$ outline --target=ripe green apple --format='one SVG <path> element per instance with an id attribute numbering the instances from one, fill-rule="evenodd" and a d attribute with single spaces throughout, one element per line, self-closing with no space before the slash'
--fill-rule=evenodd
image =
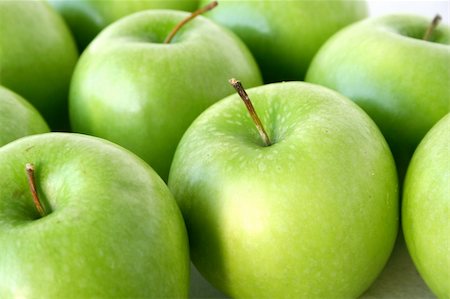
<path id="1" fill-rule="evenodd" d="M 405 179 L 402 209 L 402 225 L 408 249 L 419 272 L 432 291 L 440 298 L 450 298 L 450 292 L 450 196 L 450 149 L 450 114 L 448 114 L 432 128 L 420 144 L 413 156 Z"/>
<path id="2" fill-rule="evenodd" d="M 131 1 L 117 0 L 48 0 L 62 15 L 66 21 L 74 35 L 80 50 L 82 50 L 93 40 L 96 35 L 108 25 L 125 16 L 140 11 L 150 9 L 171 9 L 192 11 L 198 6 L 197 0 L 135 0 Z"/>
<path id="3" fill-rule="evenodd" d="M 430 128 L 449 111 L 450 105 L 449 83 L 450 79 L 450 27 L 441 24 L 435 29 L 430 41 L 421 40 L 431 20 L 419 16 L 407 15 L 389 15 L 366 20 L 344 29 L 329 40 L 321 49 L 311 64 L 306 80 L 332 88 L 349 97 L 367 112 L 375 121 L 388 141 L 398 165 L 400 175 L 404 174 L 410 158 L 419 142 Z"/>
<path id="4" fill-rule="evenodd" d="M 175 155 L 169 178 L 169 186 L 182 211 L 188 231 L 192 260 L 201 273 L 216 287 L 234 298 L 356 298 L 368 288 L 383 268 L 392 250 L 398 229 L 398 197 L 395 165 L 387 144 L 375 124 L 359 107 L 334 91 L 315 85 L 299 82 L 288 82 L 271 84 L 250 89 L 248 93 L 272 142 L 271 146 L 264 146 L 246 110 L 236 94 L 228 97 L 209 108 L 196 119 L 183 136 Z"/>
<path id="5" fill-rule="evenodd" d="M 0 148 L 0 275 L 0 298 L 180 298 L 187 298 L 189 279 L 189 255 L 186 231 L 181 214 L 168 188 L 148 165 L 131 153 L 109 142 L 94 137 L 68 133 L 48 133 L 21 138 Z M 25 166 L 28 162 L 35 165 L 34 180 L 42 203 L 48 214 L 39 218 L 27 181 Z"/>
<path id="6" fill-rule="evenodd" d="M 367 16 L 367 6 L 365 1 L 348 1 L 344 0 L 322 1 L 299 0 L 295 1 L 268 1 L 264 0 L 248 1 L 221 0 L 219 8 L 205 14 L 218 23 L 232 30 L 246 43 L 259 65 L 265 82 L 270 82 L 292 80 L 303 80 L 311 60 L 322 44 L 339 29 Z M 208 0 L 200 0 L 201 5 L 210 1 Z"/>
<path id="7" fill-rule="evenodd" d="M 176 25 L 189 14 L 184 12 L 165 10 L 153 10 L 134 14 L 121 19 L 104 30 L 90 45 L 82 55 L 74 73 L 70 94 L 70 112 L 72 128 L 76 131 L 101 137 L 122 145 L 137 154 L 152 166 L 163 179 L 167 178 L 173 154 L 182 135 L 193 120 L 205 109 L 213 103 L 232 93 L 233 89 L 224 82 L 233 76 L 242 76 L 250 86 L 260 85 L 262 81 L 257 65 L 247 48 L 234 34 L 201 16 L 191 21 L 176 34 L 171 44 L 161 43 Z"/>
<path id="8" fill-rule="evenodd" d="M 12 90 L 25 98 L 41 113 L 52 129 L 68 129 L 68 123 L 67 102 L 70 79 L 78 57 L 75 42 L 63 20 L 45 1 L 0 1 L 0 84 Z"/>
<path id="9" fill-rule="evenodd" d="M 0 87 L 0 147 L 12 141 L 25 136 L 30 135 L 49 132 L 49 129 L 45 121 L 36 109 L 27 101 L 17 94 L 1 86 Z"/>

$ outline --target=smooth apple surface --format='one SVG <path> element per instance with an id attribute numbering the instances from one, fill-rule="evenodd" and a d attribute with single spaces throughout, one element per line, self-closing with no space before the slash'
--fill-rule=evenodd
<path id="1" fill-rule="evenodd" d="M 352 99 L 371 116 L 380 128 L 390 145 L 399 168 L 399 173 L 404 173 L 410 158 L 416 147 L 428 130 L 450 110 L 449 84 L 450 80 L 450 28 L 442 23 L 435 29 L 430 41 L 421 40 L 431 21 L 423 17 L 408 15 L 391 15 L 369 19 L 348 27 L 331 38 L 321 49 L 311 64 L 306 80 L 332 88 Z"/>
<path id="2" fill-rule="evenodd" d="M 450 115 L 447 115 L 433 127 L 420 144 L 413 156 L 406 175 L 402 206 L 402 225 L 408 249 L 419 272 L 432 291 L 440 298 L 450 298 L 450 286 L 449 282 L 450 274 L 450 196 Z"/>
<path id="3" fill-rule="evenodd" d="M 290 80 L 303 80 L 310 62 L 322 44 L 338 30 L 367 16 L 367 6 L 365 1 L 347 1 L 343 0 L 323 1 L 267 1 L 263 0 L 247 1 L 221 0 L 218 8 L 206 14 L 211 19 L 235 32 L 247 45 L 260 66 L 265 83 Z M 200 0 L 201 5 L 205 5 L 210 0 Z"/>
<path id="4" fill-rule="evenodd" d="M 0 147 L 12 141 L 25 136 L 36 134 L 49 132 L 49 128 L 45 121 L 36 109 L 32 105 L 19 95 L 5 88 L 0 86 Z"/>
<path id="5" fill-rule="evenodd" d="M 193 20 L 180 30 L 170 44 L 163 44 L 164 39 L 177 24 L 189 14 L 184 12 L 164 10 L 154 10 L 134 14 L 118 21 L 103 31 L 84 52 L 75 71 L 70 91 L 70 113 L 72 126 L 75 131 L 101 137 L 122 145 L 137 154 L 152 166 L 163 179 L 167 178 L 174 151 L 183 133 L 195 118 L 210 105 L 234 91 L 226 82 L 231 76 L 241 76 L 251 87 L 262 84 L 260 73 L 255 61 L 246 47 L 234 34 L 201 16 Z"/>
<path id="6" fill-rule="evenodd" d="M 48 0 L 62 15 L 66 21 L 74 35 L 80 50 L 84 49 L 95 37 L 98 33 L 108 25 L 121 18 L 132 13 L 149 9 L 170 9 L 192 11 L 198 6 L 197 0 L 135 0 L 131 1 L 117 0 Z"/>
<path id="7" fill-rule="evenodd" d="M 186 231 L 181 214 L 172 195 L 165 184 L 147 164 L 123 148 L 95 137 L 66 133 L 48 133 L 21 138 L 0 148 L 0 286 L 0 298 L 187 298 L 189 277 L 189 255 Z M 35 180 L 39 196 L 49 213 L 40 219 L 33 202 L 25 171 L 26 163 L 33 163 L 35 167 Z"/>
<path id="8" fill-rule="evenodd" d="M 169 177 L 169 186 L 181 209 L 187 226 L 191 250 L 191 258 L 198 269 L 212 284 L 233 298 L 356 298 L 366 290 L 381 271 L 391 252 L 397 234 L 398 214 L 397 178 L 393 159 L 385 140 L 372 120 L 352 102 L 335 92 L 319 86 L 298 82 L 286 82 L 267 85 L 250 89 L 248 93 L 272 141 L 272 146 L 264 146 L 243 104 L 237 95 L 230 96 L 209 108 L 194 121 L 182 139 L 176 152 Z"/>
<path id="9" fill-rule="evenodd" d="M 40 112 L 52 129 L 68 129 L 68 117 L 67 106 L 69 85 L 71 76 L 78 57 L 76 46 L 72 36 L 62 18 L 44 1 L 0 1 L 0 84 L 12 90 L 28 100 Z"/>

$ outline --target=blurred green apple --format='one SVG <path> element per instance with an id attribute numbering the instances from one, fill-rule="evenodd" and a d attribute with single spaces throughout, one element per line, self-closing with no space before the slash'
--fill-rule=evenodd
<path id="1" fill-rule="evenodd" d="M 108 25 L 125 16 L 140 11 L 150 9 L 171 9 L 193 11 L 198 5 L 198 0 L 48 0 L 63 16 L 73 33 L 77 42 L 79 49 L 82 50 L 94 39 L 96 35 Z"/>
<path id="2" fill-rule="evenodd" d="M 182 211 L 188 231 L 192 260 L 201 273 L 215 286 L 233 298 L 357 298 L 368 288 L 382 270 L 392 250 L 398 229 L 398 204 L 396 171 L 393 159 L 385 140 L 374 123 L 362 110 L 349 100 L 335 92 L 319 86 L 298 82 L 286 82 L 252 88 L 248 92 L 272 142 L 270 146 L 264 145 L 244 107 L 237 95 L 230 96 L 209 108 L 194 121 L 180 142 L 170 171 L 169 186 Z"/>
<path id="3" fill-rule="evenodd" d="M 367 112 L 379 126 L 391 147 L 399 169 L 399 174 L 403 176 L 411 156 L 419 142 L 430 128 L 450 110 L 450 94 L 449 90 L 450 74 L 450 30 L 448 26 L 441 24 L 435 29 L 428 42 L 422 39 L 431 21 L 423 17 L 410 15 L 389 15 L 366 20 L 348 27 L 331 38 L 321 49 L 314 59 L 305 80 L 332 88 L 349 97 Z"/>
<path id="4" fill-rule="evenodd" d="M 402 208 L 402 221 L 404 234 L 408 249 L 419 272 L 432 291 L 440 298 L 450 298 L 450 177 L 450 113 L 432 128 L 422 141 L 414 154 L 407 172 L 404 189 Z"/>
<path id="5" fill-rule="evenodd" d="M 19 95 L 5 88 L 0 86 L 0 147 L 12 141 L 25 136 L 30 135 L 49 132 L 49 129 L 45 121 L 36 109 L 29 103 Z"/>
<path id="6" fill-rule="evenodd" d="M 0 84 L 12 90 L 25 98 L 40 112 L 52 129 L 68 129 L 67 101 L 70 79 L 78 57 L 75 42 L 62 18 L 52 9 L 48 3 L 41 1 L 0 1 Z"/>
<path id="7" fill-rule="evenodd" d="M 247 45 L 260 66 L 265 82 L 270 82 L 290 80 L 303 80 L 310 62 L 323 43 L 337 31 L 343 27 L 367 16 L 367 6 L 365 1 L 332 0 L 318 1 L 304 0 L 288 1 L 284 0 L 278 1 L 267 1 L 263 0 L 249 1 L 221 0 L 219 8 L 210 12 L 206 15 L 218 23 L 234 31 Z M 201 5 L 210 1 L 208 0 L 200 0 Z"/>
<path id="8" fill-rule="evenodd" d="M 176 25 L 190 14 L 183 12 L 164 10 L 152 10 L 131 15 L 116 22 L 103 31 L 90 45 L 83 54 L 75 71 L 70 91 L 70 113 L 72 126 L 75 131 L 98 136 L 112 141 L 121 145 L 137 154 L 152 166 L 162 178 L 166 181 L 174 152 L 183 133 L 195 118 L 211 104 L 232 93 L 233 89 L 225 81 L 235 75 L 245 79 L 249 86 L 261 85 L 261 76 L 255 61 L 246 47 L 235 35 L 205 18 L 200 16 L 181 28 L 170 44 L 162 43 Z"/>
<path id="9" fill-rule="evenodd" d="M 109 142 L 94 137 L 68 133 L 48 133 L 21 138 L 0 148 L 0 275 L 0 298 L 44 298 L 48 299 L 93 298 L 187 298 L 189 282 L 189 255 L 186 231 L 180 211 L 166 185 L 147 164 L 129 152 Z M 40 218 L 34 205 L 24 166 L 32 162 L 35 168 L 34 179 L 38 194 L 47 214 Z"/>

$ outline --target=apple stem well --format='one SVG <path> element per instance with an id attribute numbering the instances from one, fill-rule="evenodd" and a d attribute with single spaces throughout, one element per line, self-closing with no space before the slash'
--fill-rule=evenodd
<path id="1" fill-rule="evenodd" d="M 40 216 L 40 217 L 44 217 L 47 214 L 45 210 L 43 205 L 42 205 L 38 195 L 35 180 L 34 171 L 35 173 L 35 168 L 33 164 L 29 163 L 27 163 L 25 167 L 29 185 L 33 200 L 33 201 Z"/>
<path id="2" fill-rule="evenodd" d="M 178 31 L 187 23 L 199 15 L 211 10 L 218 5 L 218 1 L 214 1 L 195 11 L 190 15 L 177 24 L 169 34 L 164 41 L 165 44 L 169 44 Z"/>
<path id="3" fill-rule="evenodd" d="M 237 92 L 245 104 L 248 111 L 263 141 L 266 146 L 270 146 L 272 144 L 267 133 L 266 132 L 260 120 L 248 95 L 242 85 L 241 82 L 233 78 L 229 80 L 229 82 L 234 88 Z"/>
<path id="4" fill-rule="evenodd" d="M 442 18 L 438 13 L 433 19 L 432 21 L 428 27 L 423 37 L 423 40 L 428 41 L 429 41 L 433 32 L 439 24 L 442 19 Z"/>

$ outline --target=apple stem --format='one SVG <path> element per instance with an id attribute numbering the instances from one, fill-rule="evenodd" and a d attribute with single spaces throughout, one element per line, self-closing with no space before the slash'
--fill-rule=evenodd
<path id="1" fill-rule="evenodd" d="M 37 192 L 34 174 L 35 170 L 34 165 L 30 163 L 27 163 L 25 167 L 27 175 L 28 181 L 28 182 L 33 199 L 35 205 L 37 210 L 41 217 L 44 217 L 46 214 L 45 210 L 39 199 Z"/>
<path id="2" fill-rule="evenodd" d="M 433 32 L 439 24 L 442 19 L 442 18 L 438 13 L 433 19 L 431 23 L 427 29 L 423 37 L 423 40 L 428 41 L 429 41 Z"/>
<path id="3" fill-rule="evenodd" d="M 184 19 L 176 25 L 166 38 L 164 42 L 166 44 L 170 43 L 173 38 L 179 30 L 182 27 L 191 20 L 198 16 L 199 15 L 211 10 L 218 5 L 218 1 L 213 1 L 207 5 L 195 11 L 189 16 Z"/>
<path id="4" fill-rule="evenodd" d="M 245 104 L 248 111 L 263 141 L 266 146 L 270 146 L 272 144 L 267 133 L 266 132 L 260 120 L 248 95 L 242 85 L 241 82 L 233 78 L 229 80 L 229 82 L 235 89 Z"/>

